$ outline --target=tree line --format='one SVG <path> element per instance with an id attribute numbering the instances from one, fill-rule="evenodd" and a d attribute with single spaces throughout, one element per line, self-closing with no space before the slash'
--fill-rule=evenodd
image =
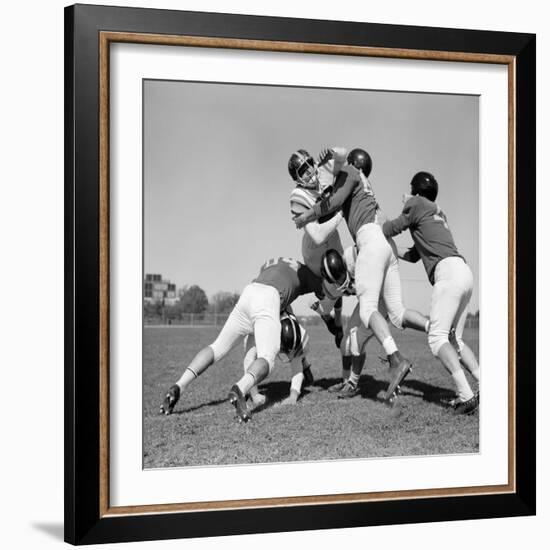
<path id="1" fill-rule="evenodd" d="M 209 301 L 204 289 L 197 285 L 192 285 L 183 288 L 177 301 L 174 305 L 169 305 L 161 302 L 149 303 L 144 303 L 144 316 L 150 318 L 159 317 L 168 320 L 178 320 L 183 318 L 187 314 L 201 314 L 208 313 L 229 314 L 237 302 L 240 295 L 237 293 L 222 291 L 214 294 Z"/>

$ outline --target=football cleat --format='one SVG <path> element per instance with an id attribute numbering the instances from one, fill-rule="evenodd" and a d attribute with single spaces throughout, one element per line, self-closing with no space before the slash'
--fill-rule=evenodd
<path id="1" fill-rule="evenodd" d="M 479 405 L 479 393 L 476 393 L 473 397 L 465 401 L 455 400 L 452 406 L 454 414 L 459 415 L 468 415 L 474 413 L 478 409 Z"/>
<path id="2" fill-rule="evenodd" d="M 331 393 L 336 393 L 341 391 L 344 387 L 347 381 L 342 379 L 341 381 L 329 387 L 327 391 Z"/>
<path id="3" fill-rule="evenodd" d="M 174 385 L 170 387 L 170 388 L 165 397 L 163 402 L 160 407 L 160 413 L 165 415 L 169 415 L 172 413 L 175 406 L 179 400 L 180 396 L 180 389 L 178 385 Z"/>
<path id="4" fill-rule="evenodd" d="M 252 418 L 246 404 L 246 399 L 237 385 L 235 384 L 231 389 L 228 395 L 229 402 L 234 406 L 236 413 L 238 421 L 244 423 L 248 422 Z"/>
<path id="5" fill-rule="evenodd" d="M 346 399 L 354 397 L 359 394 L 359 389 L 358 385 L 348 380 L 344 385 L 342 389 L 338 394 L 338 399 Z"/>
<path id="6" fill-rule="evenodd" d="M 397 389 L 412 369 L 412 365 L 410 361 L 406 359 L 397 351 L 390 355 L 388 358 L 390 365 L 390 372 L 393 372 L 393 377 L 384 396 L 384 400 L 388 402 L 397 395 Z"/>

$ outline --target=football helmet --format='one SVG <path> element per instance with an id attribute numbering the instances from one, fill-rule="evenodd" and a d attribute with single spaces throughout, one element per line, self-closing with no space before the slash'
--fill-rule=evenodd
<path id="1" fill-rule="evenodd" d="M 324 253 L 321 262 L 321 275 L 328 282 L 337 286 L 339 291 L 348 287 L 351 281 L 349 273 L 345 262 L 341 254 L 336 249 L 330 249 Z"/>
<path id="2" fill-rule="evenodd" d="M 281 339 L 280 352 L 284 353 L 290 358 L 292 358 L 303 349 L 304 349 L 307 339 L 305 331 L 300 325 L 296 317 L 290 313 L 286 312 L 281 315 Z"/>
<path id="3" fill-rule="evenodd" d="M 318 184 L 318 178 L 317 165 L 311 155 L 307 151 L 300 149 L 292 154 L 288 162 L 288 171 L 293 180 L 299 185 L 306 188 L 311 189 L 317 188 Z"/>
<path id="4" fill-rule="evenodd" d="M 411 191 L 412 195 L 420 195 L 432 201 L 436 200 L 438 193 L 438 182 L 432 174 L 427 172 L 422 171 L 415 174 L 412 179 L 410 184 L 411 186 Z"/>
<path id="5" fill-rule="evenodd" d="M 348 153 L 347 160 L 348 164 L 352 165 L 363 173 L 366 178 L 368 178 L 371 172 L 372 168 L 372 161 L 370 155 L 364 150 L 359 148 L 355 148 Z"/>

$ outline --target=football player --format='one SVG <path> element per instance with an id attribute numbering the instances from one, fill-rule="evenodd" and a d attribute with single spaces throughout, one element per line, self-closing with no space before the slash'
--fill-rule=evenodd
<path id="1" fill-rule="evenodd" d="M 290 310 L 281 315 L 281 345 L 278 358 L 281 362 L 291 365 L 292 375 L 289 396 L 282 401 L 281 405 L 292 405 L 296 404 L 301 394 L 302 387 L 313 382 L 311 367 L 306 356 L 309 338 L 305 329 Z M 246 336 L 245 343 L 245 356 L 243 364 L 245 374 L 257 356 L 254 334 Z M 253 406 L 257 407 L 265 404 L 267 398 L 259 392 L 257 386 L 253 386 L 249 393 Z"/>
<path id="2" fill-rule="evenodd" d="M 300 395 L 302 386 L 313 382 L 311 367 L 306 357 L 308 346 L 308 336 L 305 329 L 291 312 L 283 312 L 280 318 L 281 323 L 280 348 L 277 356 L 280 361 L 290 364 L 293 372 L 291 383 L 290 396 L 285 400 L 285 404 L 296 403 Z M 206 368 L 201 371 L 196 371 L 189 377 L 184 374 L 177 383 L 169 389 L 160 408 L 160 413 L 167 415 L 171 414 L 183 391 L 196 377 L 205 372 Z M 244 343 L 245 354 L 242 362 L 245 374 L 258 356 L 253 333 L 245 336 Z M 259 391 L 255 385 L 250 391 L 250 397 L 254 408 L 264 405 L 267 399 Z"/>
<path id="3" fill-rule="evenodd" d="M 201 350 L 193 359 L 184 372 L 178 383 L 170 388 L 165 398 L 161 409 L 165 414 L 169 414 L 179 399 L 182 390 L 210 366 L 221 359 L 247 335 L 254 334 L 257 357 L 251 363 L 243 377 L 231 389 L 228 396 L 230 402 L 235 408 L 239 421 L 246 422 L 251 419 L 246 403 L 246 397 L 251 388 L 259 384 L 272 370 L 276 356 L 280 349 L 281 320 L 280 316 L 298 296 L 313 292 L 322 297 L 323 281 L 303 264 L 291 258 L 280 257 L 268 260 L 261 268 L 259 275 L 245 287 L 239 299 L 215 341 Z"/>
<path id="4" fill-rule="evenodd" d="M 305 212 L 295 218 L 296 227 L 301 228 L 308 223 L 341 209 L 349 230 L 357 246 L 356 289 L 359 302 L 359 314 L 364 325 L 372 330 L 386 352 L 390 366 L 395 374 L 390 383 L 385 396 L 385 400 L 391 400 L 397 387 L 410 372 L 412 365 L 398 350 L 385 319 L 378 310 L 379 299 L 385 284 L 399 285 L 399 298 L 401 293 L 398 272 L 396 279 L 394 269 L 390 269 L 396 258 L 391 244 L 385 237 L 377 223 L 378 207 L 368 179 L 372 166 L 372 162 L 367 152 L 361 149 L 354 149 L 348 154 L 347 161 L 336 177 L 333 192 Z M 413 312 L 412 326 L 425 331 L 426 319 L 417 318 Z M 401 326 L 406 326 L 403 322 L 404 310 L 397 317 Z M 391 276 L 386 283 L 387 273 Z"/>
<path id="5" fill-rule="evenodd" d="M 365 354 L 364 349 L 368 341 L 372 336 L 372 331 L 364 327 L 360 319 L 357 306 L 347 324 L 340 348 L 342 364 L 342 382 L 330 387 L 328 391 L 339 392 L 338 398 L 347 398 L 355 396 L 358 392 L 358 384 L 365 361 Z M 322 272 L 324 280 L 329 282 L 325 289 L 325 294 L 333 297 L 345 295 L 356 295 L 354 282 L 356 251 L 354 246 L 346 248 L 343 257 L 337 250 L 330 250 L 325 253 L 322 260 Z M 320 300 L 318 307 L 322 310 L 325 300 Z"/>
<path id="6" fill-rule="evenodd" d="M 300 149 L 293 153 L 288 162 L 288 171 L 296 186 L 292 191 L 290 197 L 290 209 L 293 217 L 297 216 L 310 208 L 324 196 L 332 187 L 335 175 L 345 163 L 347 150 L 343 148 L 335 147 L 322 152 L 317 163 L 306 150 Z M 342 219 L 342 212 L 336 212 L 319 220 L 313 220 L 305 225 L 302 241 L 302 255 L 304 262 L 316 275 L 320 276 L 321 258 L 327 250 L 332 249 L 344 252 L 337 228 Z M 338 299 L 332 303 L 330 308 L 323 312 L 319 311 L 330 332 L 334 335 L 338 348 L 343 334 L 341 314 L 342 300 Z"/>
<path id="7" fill-rule="evenodd" d="M 475 379 L 479 382 L 479 365 L 472 351 L 464 342 L 462 338 L 464 326 L 467 315 L 467 307 L 473 291 L 473 276 L 470 268 L 463 257 L 459 254 L 448 225 L 446 216 L 435 202 L 438 194 L 438 183 L 434 176 L 427 172 L 419 172 L 413 176 L 410 185 L 411 196 L 405 203 L 401 216 L 383 223 L 383 231 L 386 236 L 393 237 L 408 229 L 414 242 L 414 246 L 401 254 L 401 258 L 407 261 L 416 262 L 421 259 L 423 263 L 430 282 L 433 286 L 428 341 L 433 354 L 439 358 L 452 377 L 457 391 L 457 398 L 452 404 L 457 414 L 470 414 L 479 407 L 479 393 L 474 394 L 461 367 L 461 363 L 467 368 Z M 455 347 L 449 339 L 449 334 L 453 330 Z"/>
<path id="8" fill-rule="evenodd" d="M 343 378 L 337 390 L 337 384 L 332 391 L 338 391 L 338 398 L 347 398 L 355 396 L 359 391 L 358 384 L 365 362 L 365 349 L 366 345 L 373 335 L 373 331 L 365 327 L 361 321 L 359 307 L 357 304 L 348 322 L 341 347 Z M 330 250 L 324 255 L 322 273 L 325 281 L 333 284 L 325 284 L 325 295 L 332 293 L 333 296 L 338 294 L 351 295 L 356 294 L 354 282 L 357 257 L 357 250 L 356 246 L 349 246 L 342 257 L 336 250 Z M 384 318 L 389 318 L 388 305 L 395 310 L 398 306 L 403 309 L 400 292 L 398 296 L 392 293 L 389 298 L 382 296 L 378 306 L 378 310 Z M 423 318 L 426 331 L 430 321 L 417 311 L 413 313 Z M 319 307 L 322 307 L 322 300 Z"/>

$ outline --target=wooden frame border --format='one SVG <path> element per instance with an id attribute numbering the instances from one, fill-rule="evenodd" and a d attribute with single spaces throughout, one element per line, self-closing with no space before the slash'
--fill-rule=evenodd
<path id="1" fill-rule="evenodd" d="M 515 57 L 507 55 L 485 54 L 457 52 L 412 50 L 333 45 L 329 44 L 302 44 L 298 43 L 201 37 L 110 32 L 100 32 L 100 238 L 100 275 L 101 279 L 100 298 L 101 324 L 100 337 L 100 393 L 100 446 L 100 517 L 132 514 L 163 513 L 280 506 L 379 501 L 396 499 L 512 493 L 515 489 L 515 378 L 515 304 L 511 293 L 509 300 L 509 403 L 508 484 L 502 485 L 423 490 L 393 491 L 370 493 L 334 494 L 300 497 L 273 498 L 118 507 L 109 507 L 109 262 L 109 61 L 110 44 L 115 43 L 126 43 L 215 48 L 277 52 L 308 53 L 373 57 L 501 64 L 507 65 L 509 93 L 508 138 L 509 188 L 509 259 L 508 276 L 510 288 L 514 288 L 515 276 L 514 210 L 515 184 L 514 168 L 515 160 L 514 136 L 515 124 L 513 99 L 515 90 L 514 68 Z"/>
<path id="2" fill-rule="evenodd" d="M 527 318 L 527 299 L 534 303 L 534 257 L 529 250 L 518 249 L 516 243 L 534 239 L 534 193 L 516 185 L 518 176 L 534 179 L 535 99 L 535 36 L 524 34 L 335 22 L 93 6 L 71 6 L 65 12 L 66 209 L 66 299 L 65 303 L 66 473 L 65 539 L 72 544 L 322 528 L 534 514 L 535 509 L 534 372 L 517 371 L 517 360 L 534 361 L 534 333 L 521 332 L 517 320 Z M 509 254 L 509 414 L 508 484 L 497 486 L 232 501 L 122 507 L 109 507 L 109 182 L 109 46 L 116 42 L 257 50 L 503 64 L 508 66 Z M 88 441 L 98 446 L 86 455 L 79 432 L 88 428 Z M 376 511 L 376 517 L 367 518 L 364 510 Z M 91 245 L 98 255 L 88 252 L 83 244 Z M 243 524 L 243 513 L 248 514 L 248 524 Z M 84 361 L 92 371 L 83 371 Z M 96 105 L 98 114 L 88 111 Z"/>

